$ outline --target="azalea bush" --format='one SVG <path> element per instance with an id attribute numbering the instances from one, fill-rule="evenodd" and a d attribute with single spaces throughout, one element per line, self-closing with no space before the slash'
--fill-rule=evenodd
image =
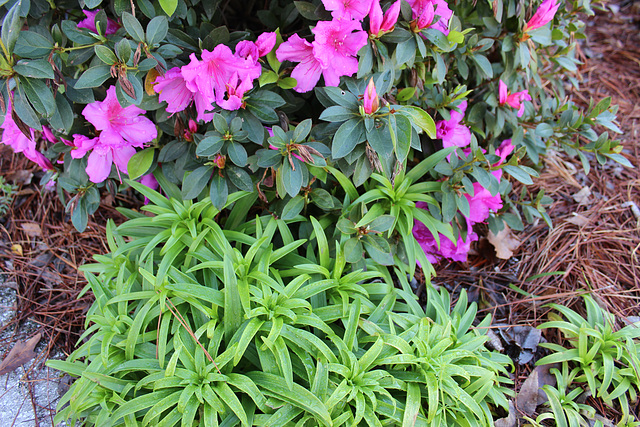
<path id="1" fill-rule="evenodd" d="M 531 185 L 547 149 L 560 150 L 581 158 L 587 170 L 591 160 L 627 162 L 621 154 L 622 146 L 594 128 L 595 124 L 619 133 L 608 98 L 582 111 L 564 97 L 563 80 L 576 70 L 575 43 L 584 36 L 581 13 L 592 13 L 590 1 L 523 3 L 515 1 L 373 0 L 275 1 L 247 6 L 195 1 L 118 1 L 108 4 L 95 0 L 76 2 L 5 1 L 0 62 L 0 102 L 4 116 L 2 140 L 46 170 L 40 182 L 50 189 L 55 187 L 75 227 L 82 231 L 104 195 L 125 189 L 127 176 L 157 189 L 156 171 L 181 188 L 182 200 L 210 198 L 214 206 L 221 209 L 236 190 L 254 193 L 254 208 L 286 219 L 309 214 L 331 218 L 350 239 L 349 260 L 359 260 L 364 251 L 386 265 L 398 259 L 412 271 L 418 259 L 426 266 L 441 259 L 465 260 L 471 243 L 478 238 L 472 225 L 487 221 L 495 232 L 505 225 L 521 230 L 524 220 L 548 219 L 544 206 L 551 200 L 542 193 L 510 194 L 513 180 Z M 375 216 L 392 216 L 392 223 L 385 229 L 369 227 Z M 438 161 L 421 168 L 424 157 L 439 152 Z"/>

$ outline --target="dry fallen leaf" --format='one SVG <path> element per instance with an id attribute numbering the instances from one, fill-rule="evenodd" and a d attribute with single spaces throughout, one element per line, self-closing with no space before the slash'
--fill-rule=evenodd
<path id="1" fill-rule="evenodd" d="M 512 400 L 509 400 L 509 412 L 507 417 L 496 420 L 494 424 L 497 427 L 515 427 L 517 422 L 516 410 L 514 404 Z"/>
<path id="2" fill-rule="evenodd" d="M 537 407 L 548 400 L 545 393 L 542 389 L 543 386 L 548 384 L 554 386 L 556 382 L 555 376 L 549 373 L 549 369 L 559 366 L 555 364 L 549 364 L 536 367 L 525 381 L 515 399 L 516 408 L 529 416 L 533 415 Z"/>
<path id="3" fill-rule="evenodd" d="M 37 237 L 42 236 L 42 230 L 40 226 L 36 223 L 32 222 L 26 222 L 21 224 L 21 228 L 25 231 L 26 234 L 33 237 Z"/>
<path id="4" fill-rule="evenodd" d="M 580 205 L 587 204 L 589 201 L 589 197 L 591 196 L 591 192 L 590 188 L 585 186 L 581 190 L 574 194 L 572 196 L 576 203 Z"/>
<path id="5" fill-rule="evenodd" d="M 41 334 L 38 333 L 26 342 L 17 341 L 5 359 L 0 364 L 0 375 L 3 375 L 13 371 L 35 357 L 36 353 L 33 351 L 36 345 L 41 340 Z"/>
<path id="6" fill-rule="evenodd" d="M 511 232 L 510 227 L 506 226 L 496 235 L 489 231 L 488 235 L 488 239 L 495 249 L 497 258 L 504 259 L 510 259 L 514 253 L 513 251 L 519 247 L 521 243 Z"/>
<path id="7" fill-rule="evenodd" d="M 573 216 L 565 220 L 565 221 L 575 225 L 579 227 L 581 227 L 585 225 L 589 222 L 589 218 L 586 217 L 582 215 L 576 213 L 572 213 Z"/>
<path id="8" fill-rule="evenodd" d="M 16 255 L 19 256 L 23 256 L 23 249 L 21 245 L 19 244 L 13 244 L 11 247 L 11 252 Z"/>

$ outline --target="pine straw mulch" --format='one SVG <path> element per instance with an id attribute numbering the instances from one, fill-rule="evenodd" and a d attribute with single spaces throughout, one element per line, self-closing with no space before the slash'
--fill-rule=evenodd
<path id="1" fill-rule="evenodd" d="M 46 346 L 40 355 L 43 362 L 55 348 L 67 354 L 73 350 L 79 337 L 84 329 L 85 315 L 93 300 L 92 294 L 88 292 L 78 299 L 87 282 L 76 270 L 81 265 L 92 262 L 93 255 L 108 252 L 105 237 L 105 224 L 110 217 L 120 224 L 125 218 L 111 206 L 104 204 L 90 220 L 86 230 L 81 233 L 76 231 L 55 192 L 47 191 L 40 192 L 39 187 L 30 183 L 37 183 L 41 174 L 37 167 L 21 155 L 15 155 L 9 147 L 0 145 L 0 175 L 19 186 L 9 213 L 0 220 L 0 271 L 4 271 L 1 286 L 14 288 L 17 294 L 15 314 L 11 320 L 0 328 L 0 346 L 5 356 L 15 341 L 25 339 L 23 326 L 28 320 L 31 324 L 28 330 L 29 336 L 39 332 Z"/>
<path id="2" fill-rule="evenodd" d="M 521 244 L 510 260 L 496 260 L 492 245 L 482 238 L 476 247 L 476 253 L 467 264 L 454 263 L 440 266 L 434 283 L 444 285 L 455 292 L 464 287 L 469 291 L 470 299 L 480 302 L 480 314 L 492 314 L 499 326 L 522 325 L 535 326 L 546 320 L 547 302 L 560 303 L 583 313 L 581 293 L 590 292 L 602 306 L 617 314 L 619 319 L 640 315 L 640 171 L 611 164 L 595 167 L 585 176 L 579 162 L 555 152 L 546 158 L 546 167 L 531 191 L 542 188 L 556 201 L 548 209 L 555 226 L 550 230 L 543 221 L 514 234 Z M 117 223 L 124 220 L 112 206 L 117 203 L 134 203 L 129 198 L 102 205 L 83 233 L 76 232 L 55 193 L 39 193 L 34 185 L 22 185 L 9 215 L 0 224 L 0 269 L 9 271 L 8 284 L 14 283 L 17 291 L 17 314 L 10 323 L 0 328 L 0 335 L 8 336 L 10 341 L 21 339 L 19 326 L 29 319 L 37 324 L 47 344 L 45 357 L 55 346 L 68 354 L 73 348 L 84 327 L 84 316 L 92 300 L 90 292 L 77 299 L 87 282 L 76 271 L 76 267 L 91 261 L 94 254 L 107 252 L 104 236 L 106 220 L 113 217 Z M 589 20 L 589 44 L 581 46 L 585 64 L 579 70 L 578 77 L 582 82 L 581 90 L 572 92 L 573 100 L 586 106 L 591 98 L 598 100 L 610 95 L 620 108 L 618 116 L 624 135 L 625 154 L 636 165 L 640 156 L 640 137 L 638 130 L 640 115 L 640 28 L 633 16 L 640 16 L 638 6 L 626 5 L 617 13 L 599 13 L 597 17 Z M 21 156 L 13 156 L 7 147 L 0 146 L 0 175 L 19 181 L 24 178 L 24 171 L 36 172 L 36 168 Z M 533 362 L 516 366 L 516 392 L 531 370 Z M 601 413 L 615 418 L 615 413 L 603 407 Z M 558 342 L 559 336 L 546 336 L 548 341 Z M 9 349 L 9 342 L 0 343 L 0 348 Z"/>

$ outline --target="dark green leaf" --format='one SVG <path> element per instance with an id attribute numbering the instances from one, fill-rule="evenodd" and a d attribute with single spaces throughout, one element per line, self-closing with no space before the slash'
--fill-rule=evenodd
<path id="1" fill-rule="evenodd" d="M 531 179 L 530 175 L 521 168 L 517 166 L 506 165 L 508 166 L 504 166 L 503 170 L 517 180 L 526 185 L 532 185 L 533 183 L 532 179 Z"/>
<path id="2" fill-rule="evenodd" d="M 242 167 L 246 165 L 247 161 L 247 153 L 245 149 L 242 144 L 236 143 L 231 141 L 227 146 L 227 153 L 231 161 L 237 166 Z"/>
<path id="3" fill-rule="evenodd" d="M 185 175 L 182 185 L 182 195 L 183 199 L 190 200 L 198 196 L 202 191 L 210 180 L 213 169 L 211 166 L 202 166 L 197 169 Z"/>
<path id="4" fill-rule="evenodd" d="M 68 133 L 73 125 L 74 118 L 73 111 L 69 103 L 65 97 L 59 94 L 55 99 L 56 103 L 56 109 L 53 115 L 49 121 L 52 127 L 56 130 L 60 131 L 64 133 Z"/>
<path id="5" fill-rule="evenodd" d="M 226 180 L 215 172 L 211 180 L 210 195 L 211 201 L 213 206 L 220 210 L 225 206 L 227 200 L 228 194 L 228 188 Z"/>
<path id="6" fill-rule="evenodd" d="M 301 212 L 304 207 L 305 202 L 303 196 L 297 195 L 287 202 L 283 209 L 281 217 L 284 220 L 290 220 L 296 217 Z"/>
<path id="7" fill-rule="evenodd" d="M 29 100 L 37 112 L 48 118 L 54 114 L 56 107 L 56 103 L 50 88 L 45 83 L 43 80 L 26 78 L 20 78 L 20 82 Z"/>
<path id="8" fill-rule="evenodd" d="M 352 152 L 356 145 L 364 141 L 365 139 L 365 128 L 362 120 L 355 118 L 353 118 L 342 124 L 334 136 L 332 147 L 332 158 L 337 159 L 342 158 Z"/>
<path id="9" fill-rule="evenodd" d="M 33 31 L 20 31 L 17 41 L 14 48 L 14 53 L 19 56 L 25 58 L 41 58 L 47 56 L 53 48 L 53 43 L 45 37 Z"/>
<path id="10" fill-rule="evenodd" d="M 139 21 L 131 14 L 128 12 L 123 12 L 121 17 L 124 27 L 127 32 L 135 41 L 140 42 L 145 42 L 145 33 L 143 28 Z"/>
<path id="11" fill-rule="evenodd" d="M 34 60 L 21 60 L 17 62 L 14 66 L 14 71 L 23 76 L 41 79 L 54 79 L 54 73 L 52 65 L 48 61 L 44 59 L 36 59 Z"/>
<path id="12" fill-rule="evenodd" d="M 147 26 L 146 35 L 147 43 L 151 45 L 155 45 L 160 43 L 167 36 L 168 30 L 168 22 L 166 17 L 162 16 L 157 16 L 151 20 Z"/>
<path id="13" fill-rule="evenodd" d="M 284 187 L 287 192 L 291 197 L 295 197 L 299 193 L 301 188 L 303 184 L 302 163 L 296 158 L 292 156 L 292 161 L 295 167 L 295 171 L 288 160 L 284 160 L 281 171 Z"/>
<path id="14" fill-rule="evenodd" d="M 13 106 L 15 112 L 20 119 L 28 126 L 36 130 L 41 131 L 42 127 L 38 118 L 35 112 L 27 100 L 27 98 L 23 88 L 19 86 L 16 91 L 14 95 Z"/>
<path id="15" fill-rule="evenodd" d="M 345 242 L 343 252 L 344 250 L 345 261 L 352 263 L 356 263 L 362 259 L 363 249 L 362 243 L 360 241 L 357 237 L 352 237 Z"/>
<path id="16" fill-rule="evenodd" d="M 72 21 L 66 20 L 61 23 L 61 28 L 64 34 L 72 41 L 81 45 L 88 45 L 93 43 L 97 40 L 90 35 L 88 30 L 80 29 L 77 28 L 77 24 Z"/>
<path id="17" fill-rule="evenodd" d="M 254 191 L 253 183 L 250 176 L 244 169 L 228 164 L 225 169 L 227 172 L 227 176 L 233 184 L 241 190 L 245 191 L 250 192 Z"/>
<path id="18" fill-rule="evenodd" d="M 77 90 L 80 89 L 97 87 L 102 85 L 110 76 L 111 78 L 110 66 L 106 65 L 101 65 L 90 68 L 83 73 L 75 84 L 74 88 Z"/>
<path id="19" fill-rule="evenodd" d="M 9 52 L 13 52 L 14 47 L 18 39 L 19 34 L 22 27 L 22 19 L 20 16 L 21 1 L 17 1 L 9 10 L 3 20 L 0 35 L 0 39 L 2 39 L 4 45 Z"/>
<path id="20" fill-rule="evenodd" d="M 196 155 L 204 157 L 209 157 L 219 153 L 222 148 L 224 144 L 224 140 L 216 135 L 206 137 L 199 142 L 196 149 Z"/>

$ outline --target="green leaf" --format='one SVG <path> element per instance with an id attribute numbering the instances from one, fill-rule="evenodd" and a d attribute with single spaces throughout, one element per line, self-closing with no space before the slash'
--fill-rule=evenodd
<path id="1" fill-rule="evenodd" d="M 109 78 L 111 77 L 111 67 L 107 65 L 98 65 L 90 68 L 83 73 L 75 84 L 74 89 L 78 90 L 79 89 L 92 88 L 100 86 Z"/>
<path id="2" fill-rule="evenodd" d="M 296 383 L 294 383 L 290 391 L 283 377 L 264 372 L 251 372 L 246 375 L 253 380 L 262 390 L 265 394 L 273 396 L 283 401 L 302 409 L 314 415 L 316 421 L 325 426 L 332 426 L 333 424 L 328 410 L 324 404 L 314 395 L 310 391 Z"/>
<path id="3" fill-rule="evenodd" d="M 213 167 L 211 166 L 201 166 L 192 172 L 185 175 L 182 185 L 182 195 L 183 199 L 189 200 L 193 199 L 199 195 L 210 180 Z"/>
<path id="4" fill-rule="evenodd" d="M 407 382 L 407 396 L 404 413 L 403 420 L 403 426 L 410 426 L 415 425 L 415 422 L 422 405 L 421 404 L 421 395 L 420 388 L 419 384 L 412 382 Z"/>
<path id="5" fill-rule="evenodd" d="M 352 118 L 341 125 L 340 127 L 334 136 L 332 147 L 332 157 L 335 159 L 339 159 L 344 157 L 353 151 L 357 144 L 362 143 L 365 139 L 365 129 L 363 121 L 357 118 Z"/>
<path id="6" fill-rule="evenodd" d="M 42 126 L 37 115 L 27 100 L 27 97 L 22 86 L 19 86 L 14 96 L 13 108 L 18 117 L 28 126 L 38 131 L 42 131 Z"/>
<path id="7" fill-rule="evenodd" d="M 297 195 L 287 202 L 287 203 L 283 209 L 281 217 L 284 220 L 290 220 L 294 218 L 301 212 L 305 204 L 305 200 L 303 196 Z"/>
<path id="8" fill-rule="evenodd" d="M 517 166 L 508 165 L 503 167 L 503 170 L 517 180 L 522 183 L 526 185 L 532 185 L 533 182 L 529 174 L 522 169 L 521 167 Z"/>
<path id="9" fill-rule="evenodd" d="M 235 142 L 230 142 L 227 146 L 227 153 L 231 161 L 237 166 L 242 167 L 246 165 L 247 161 L 247 153 L 243 145 Z"/>
<path id="10" fill-rule="evenodd" d="M 20 82 L 29 100 L 37 112 L 48 118 L 54 114 L 56 107 L 56 103 L 50 88 L 46 84 L 43 80 L 26 78 L 20 78 Z"/>
<path id="11" fill-rule="evenodd" d="M 300 15 L 306 19 L 316 21 L 320 18 L 316 14 L 316 6 L 309 2 L 305 1 L 293 1 L 294 4 Z"/>
<path id="12" fill-rule="evenodd" d="M 168 21 L 166 17 L 162 16 L 157 16 L 151 20 L 147 26 L 146 35 L 147 43 L 151 45 L 155 45 L 160 43 L 167 36 L 168 30 Z M 173 0 L 176 1 L 176 5 L 178 0 Z"/>
<path id="13" fill-rule="evenodd" d="M 118 62 L 118 59 L 113 51 L 109 48 L 103 45 L 98 45 L 93 48 L 97 57 L 104 63 L 108 65 L 112 65 Z"/>
<path id="14" fill-rule="evenodd" d="M 302 189 L 303 181 L 302 164 L 297 158 L 293 157 L 291 159 L 295 168 L 293 168 L 288 160 L 285 160 L 281 168 L 282 177 L 284 185 L 286 191 L 291 197 L 295 197 L 300 191 L 301 187 Z"/>
<path id="15" fill-rule="evenodd" d="M 345 258 L 347 262 L 354 263 L 358 262 L 362 259 L 363 249 L 362 243 L 360 241 L 357 237 L 353 237 L 349 239 L 344 243 L 344 250 L 343 248 Z"/>
<path id="16" fill-rule="evenodd" d="M 73 111 L 65 96 L 58 95 L 55 99 L 56 105 L 56 109 L 53 115 L 49 121 L 53 129 L 66 133 L 70 133 L 69 132 L 73 125 L 74 117 Z"/>
<path id="17" fill-rule="evenodd" d="M 241 190 L 245 191 L 250 192 L 254 191 L 253 183 L 251 178 L 249 174 L 242 168 L 237 167 L 232 165 L 227 165 L 225 169 L 227 173 L 227 176 L 233 184 Z"/>
<path id="18" fill-rule="evenodd" d="M 156 149 L 152 147 L 139 151 L 132 156 L 129 161 L 127 166 L 128 174 L 130 179 L 134 180 L 138 178 L 147 173 L 152 166 L 156 151 Z"/>
<path id="19" fill-rule="evenodd" d="M 43 59 L 37 59 L 33 60 L 21 60 L 17 62 L 14 66 L 14 71 L 23 76 L 27 77 L 43 79 L 53 79 L 54 77 L 53 67 L 51 65 L 47 60 Z"/>
<path id="20" fill-rule="evenodd" d="M 455 147 L 448 147 L 437 152 L 425 159 L 415 166 L 406 174 L 405 178 L 411 182 L 415 182 L 431 170 L 439 163 L 455 150 Z"/>
<path id="21" fill-rule="evenodd" d="M 430 115 L 426 111 L 419 107 L 413 106 L 399 106 L 399 111 L 409 119 L 412 123 L 416 125 L 426 133 L 430 138 L 435 139 L 436 137 L 436 126 L 434 121 Z"/>
<path id="22" fill-rule="evenodd" d="M 168 16 L 172 16 L 176 9 L 178 5 L 178 0 L 159 0 L 159 2 L 163 10 Z"/>
<path id="23" fill-rule="evenodd" d="M 9 10 L 2 23 L 2 27 L 0 31 L 0 38 L 3 42 L 4 45 L 9 52 L 13 52 L 14 47 L 18 39 L 19 34 L 22 27 L 22 19 L 20 16 L 20 9 L 23 1 L 17 1 Z"/>
<path id="24" fill-rule="evenodd" d="M 228 188 L 226 180 L 222 177 L 215 172 L 211 180 L 210 192 L 210 196 L 213 206 L 220 210 L 225 206 L 228 196 Z"/>
<path id="25" fill-rule="evenodd" d="M 143 28 L 139 21 L 130 13 L 125 11 L 121 15 L 123 25 L 128 34 L 137 42 L 145 42 L 145 33 Z"/>
<path id="26" fill-rule="evenodd" d="M 53 44 L 50 40 L 36 32 L 30 31 L 20 31 L 14 49 L 15 54 L 23 58 L 41 58 L 47 56 L 53 48 Z"/>

